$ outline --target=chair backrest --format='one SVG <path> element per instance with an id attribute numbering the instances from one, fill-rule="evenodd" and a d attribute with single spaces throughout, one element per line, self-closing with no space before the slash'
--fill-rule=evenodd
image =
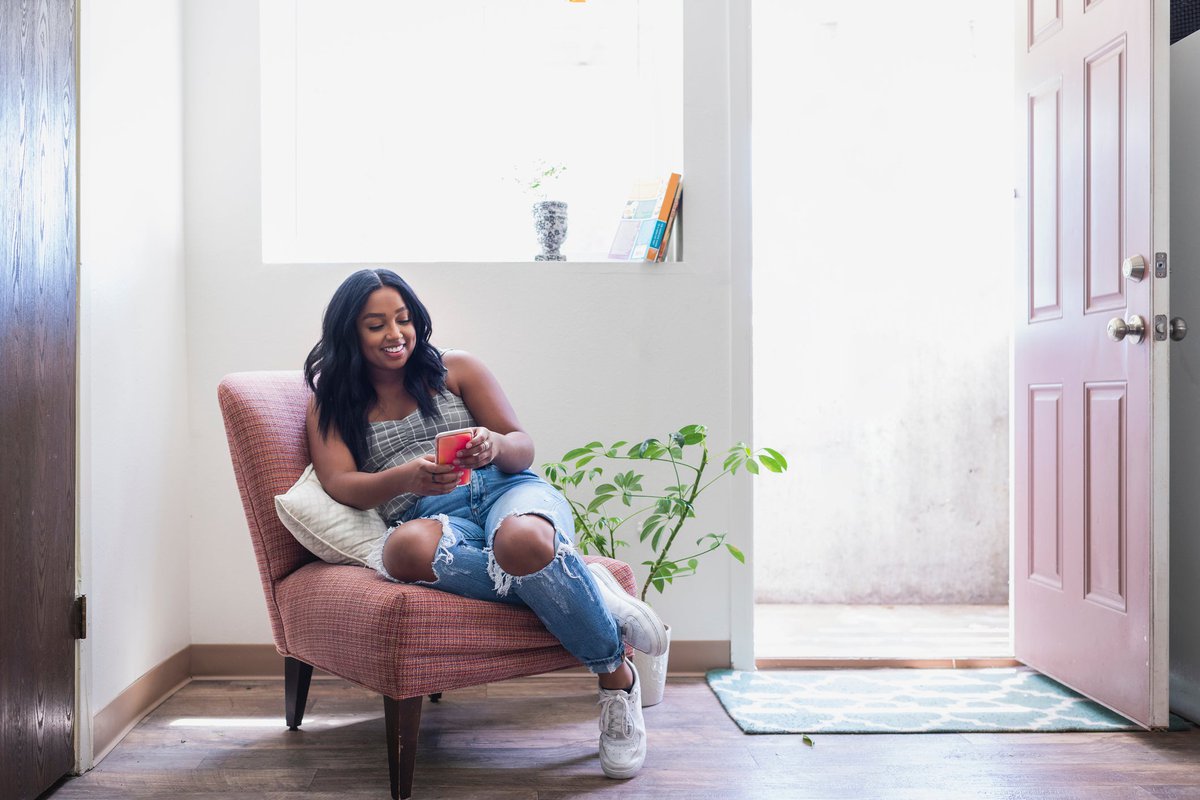
<path id="1" fill-rule="evenodd" d="M 228 374 L 218 385 L 218 398 L 222 412 L 233 465 L 259 569 L 277 648 L 285 648 L 282 622 L 275 595 L 275 582 L 316 558 L 296 540 L 280 521 L 275 510 L 274 497 L 287 491 L 296 481 L 310 460 L 305 427 L 306 411 L 310 394 L 299 371 L 247 372 Z"/>

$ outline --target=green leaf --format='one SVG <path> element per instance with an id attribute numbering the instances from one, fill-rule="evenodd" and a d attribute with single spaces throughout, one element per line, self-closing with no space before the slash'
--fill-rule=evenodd
<path id="1" fill-rule="evenodd" d="M 770 471 L 776 473 L 780 473 L 784 471 L 782 466 L 772 457 L 766 454 L 761 454 L 758 461 Z"/>
<path id="2" fill-rule="evenodd" d="M 739 562 L 743 564 L 745 563 L 745 557 L 742 551 L 733 545 L 727 543 L 725 546 L 732 556 Z"/>
<path id="3" fill-rule="evenodd" d="M 759 474 L 759 468 L 757 463 L 753 460 L 747 460 L 745 463 L 745 467 L 747 471 L 755 475 Z"/>
<path id="4" fill-rule="evenodd" d="M 806 745 L 810 747 L 814 747 L 814 743 L 808 734 L 803 734 L 801 741 Z"/>
<path id="5" fill-rule="evenodd" d="M 651 544 L 652 550 L 658 553 L 660 540 L 664 529 L 664 526 L 659 526 L 655 532 Z"/>
<path id="6" fill-rule="evenodd" d="M 669 439 L 672 444 L 677 447 L 682 447 L 686 438 L 681 432 L 674 432 L 670 434 Z"/>
<path id="7" fill-rule="evenodd" d="M 591 454 L 584 457 L 578 460 L 576 464 L 577 467 L 582 467 L 591 461 L 596 457 L 595 454 Z"/>
<path id="8" fill-rule="evenodd" d="M 768 447 L 763 448 L 785 471 L 788 467 L 788 463 L 785 457 L 777 451 Z"/>
<path id="9" fill-rule="evenodd" d="M 655 509 L 658 514 L 671 514 L 672 504 L 670 498 L 659 498 L 655 504 Z"/>
<path id="10" fill-rule="evenodd" d="M 591 445 L 588 446 L 574 449 L 568 452 L 563 456 L 562 461 L 565 462 L 573 461 L 578 458 L 585 456 L 591 453 L 592 447 Z"/>
<path id="11" fill-rule="evenodd" d="M 698 565 L 698 559 L 693 558 L 688 561 L 688 565 L 693 572 L 695 571 Z"/>
<path id="12" fill-rule="evenodd" d="M 617 493 L 617 487 L 612 484 L 606 483 L 600 485 L 595 488 L 595 492 L 598 494 L 603 493 Z"/>
<path id="13" fill-rule="evenodd" d="M 599 494 L 591 501 L 587 507 L 587 512 L 592 513 L 597 511 L 602 505 L 615 496 L 615 494 L 608 493 L 604 494 Z"/>
<path id="14" fill-rule="evenodd" d="M 632 503 L 632 495 L 628 492 L 624 492 L 622 495 L 622 501 L 624 505 L 631 507 Z"/>
<path id="15" fill-rule="evenodd" d="M 648 453 L 652 447 L 658 444 L 657 440 L 652 437 L 632 446 L 627 455 L 632 458 L 646 458 Z"/>

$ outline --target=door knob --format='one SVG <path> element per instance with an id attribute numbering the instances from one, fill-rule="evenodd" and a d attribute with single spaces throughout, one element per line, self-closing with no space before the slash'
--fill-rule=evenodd
<path id="1" fill-rule="evenodd" d="M 1122 265 L 1122 273 L 1126 278 L 1135 282 L 1141 281 L 1145 275 L 1146 271 L 1146 263 L 1144 258 L 1139 255 L 1135 255 L 1125 258 Z"/>
<path id="2" fill-rule="evenodd" d="M 1145 336 L 1146 322 L 1140 315 L 1130 315 L 1126 321 L 1118 317 L 1109 321 L 1107 328 L 1107 334 L 1112 341 L 1119 342 L 1127 338 L 1131 339 L 1135 343 L 1140 343 Z"/>
<path id="3" fill-rule="evenodd" d="M 1185 320 L 1180 317 L 1175 317 L 1170 320 L 1170 338 L 1174 341 L 1181 341 L 1187 336 L 1187 325 Z"/>

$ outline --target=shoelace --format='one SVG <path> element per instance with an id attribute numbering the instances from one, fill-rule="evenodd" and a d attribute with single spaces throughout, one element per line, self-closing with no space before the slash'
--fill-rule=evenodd
<path id="1" fill-rule="evenodd" d="M 601 708 L 601 727 L 606 736 L 629 739 L 633 732 L 632 716 L 629 705 L 632 700 L 632 694 L 624 692 L 615 692 L 602 695 L 599 701 Z"/>

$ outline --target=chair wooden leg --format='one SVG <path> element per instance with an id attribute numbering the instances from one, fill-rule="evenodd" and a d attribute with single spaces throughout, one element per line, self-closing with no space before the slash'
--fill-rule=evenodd
<path id="1" fill-rule="evenodd" d="M 420 696 L 398 700 L 384 696 L 385 716 L 391 795 L 394 800 L 405 800 L 410 797 L 415 766 L 416 749 L 423 697 Z"/>
<path id="2" fill-rule="evenodd" d="M 285 716 L 287 725 L 290 730 L 297 730 L 302 723 L 313 669 L 310 665 L 290 657 L 285 657 Z"/>

